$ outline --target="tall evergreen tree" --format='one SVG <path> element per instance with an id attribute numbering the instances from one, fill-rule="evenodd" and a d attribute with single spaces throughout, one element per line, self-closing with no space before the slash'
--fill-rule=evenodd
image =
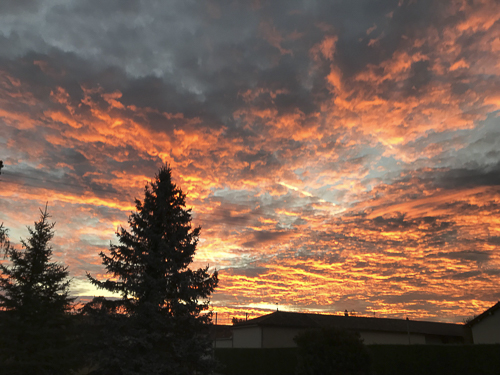
<path id="1" fill-rule="evenodd" d="M 0 264 L 0 309 L 3 315 L 0 324 L 2 331 L 0 339 L 2 369 L 11 374 L 54 374 L 63 373 L 69 365 L 66 354 L 67 340 L 65 335 L 69 321 L 66 313 L 71 309 L 73 300 L 69 295 L 69 281 L 67 267 L 51 261 L 53 251 L 49 243 L 54 235 L 54 223 L 48 223 L 49 214 L 46 207 L 33 229 L 28 227 L 30 237 L 26 240 L 21 240 L 23 250 L 18 250 L 9 244 L 4 228 L 0 236 L 6 258 L 10 259 L 10 264 Z"/>
<path id="2" fill-rule="evenodd" d="M 201 227 L 191 228 L 191 210 L 185 208 L 185 194 L 172 182 L 171 169 L 164 165 L 151 183 L 146 185 L 144 201 L 136 200 L 136 211 L 129 216 L 130 232 L 121 227 L 117 232 L 119 245 L 110 245 L 110 255 L 99 253 L 104 265 L 112 278 L 100 281 L 88 275 L 94 286 L 122 295 L 120 300 L 108 301 L 102 298 L 96 299 L 86 307 L 90 309 L 95 306 L 113 305 L 108 311 L 114 320 L 106 325 L 114 328 L 111 336 L 115 341 L 106 345 L 109 350 L 101 362 L 103 373 L 116 374 L 175 374 L 210 373 L 213 363 L 210 354 L 211 345 L 207 334 L 212 315 L 202 312 L 208 308 L 208 300 L 218 282 L 217 272 L 210 274 L 207 266 L 196 270 L 189 267 L 193 260 Z"/>

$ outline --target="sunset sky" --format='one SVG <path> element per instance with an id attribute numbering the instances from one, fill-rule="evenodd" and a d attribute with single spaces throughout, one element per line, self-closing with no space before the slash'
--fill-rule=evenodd
<path id="1" fill-rule="evenodd" d="M 85 272 L 105 278 L 98 254 L 117 241 L 115 232 L 134 208 L 134 198 L 142 199 L 144 186 L 164 163 L 170 164 L 176 182 L 187 195 L 187 206 L 193 210 L 193 224 L 202 227 L 195 265 L 219 269 L 219 285 L 212 299 L 213 310 L 228 316 L 248 312 L 254 317 L 271 309 L 336 313 L 351 309 L 362 315 L 458 322 L 491 306 L 500 299 L 500 2 L 493 0 L 445 1 L 419 0 L 216 0 L 210 1 L 166 0 L 9 0 L 0 2 L 0 159 L 5 163 L 0 176 L 0 217 L 14 243 L 28 236 L 26 225 L 33 225 L 46 201 L 55 226 L 54 259 L 70 266 L 73 294 L 85 298 L 99 294 L 86 279 Z"/>

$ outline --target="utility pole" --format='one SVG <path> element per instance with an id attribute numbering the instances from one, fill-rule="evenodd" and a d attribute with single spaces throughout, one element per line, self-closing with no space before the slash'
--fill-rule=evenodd
<path id="1" fill-rule="evenodd" d="M 217 346 L 217 312 L 215 312 L 215 319 L 214 340 L 214 351 L 215 353 L 215 349 Z"/>
<path id="2" fill-rule="evenodd" d="M 408 344 L 411 345 L 411 339 L 410 330 L 409 323 L 409 319 L 410 318 L 406 317 L 407 324 L 408 340 Z"/>

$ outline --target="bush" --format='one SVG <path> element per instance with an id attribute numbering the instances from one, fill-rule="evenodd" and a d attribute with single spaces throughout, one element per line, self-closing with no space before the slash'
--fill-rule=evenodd
<path id="1" fill-rule="evenodd" d="M 306 331 L 299 334 L 295 339 L 298 346 L 298 360 L 296 371 L 297 375 L 361 375 L 370 373 L 370 356 L 359 335 L 351 332 L 330 328 L 325 329 Z"/>
<path id="2" fill-rule="evenodd" d="M 216 371 L 217 374 L 230 375 L 290 375 L 294 373 L 296 366 L 297 348 L 217 348 L 215 351 L 215 357 L 219 363 L 219 367 Z"/>

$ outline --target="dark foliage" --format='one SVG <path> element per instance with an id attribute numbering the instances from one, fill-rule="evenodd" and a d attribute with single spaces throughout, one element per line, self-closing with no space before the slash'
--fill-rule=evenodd
<path id="1" fill-rule="evenodd" d="M 369 350 L 373 359 L 373 369 L 376 374 L 385 375 L 397 375 L 401 374 L 412 375 L 498 375 L 500 367 L 500 345 L 481 345 L 476 344 L 472 345 L 370 345 Z"/>
<path id="2" fill-rule="evenodd" d="M 99 351 L 100 372 L 104 374 L 175 374 L 210 373 L 213 366 L 208 330 L 212 315 L 203 312 L 208 309 L 208 299 L 218 282 L 217 273 L 210 275 L 207 267 L 194 270 L 189 267 L 193 260 L 201 228 L 191 228 L 191 212 L 185 208 L 185 194 L 171 181 L 171 169 L 166 166 L 161 168 L 154 181 L 146 185 L 144 201 L 136 200 L 136 211 L 129 216 L 130 232 L 121 227 L 117 233 L 120 245 L 110 245 L 110 255 L 100 254 L 103 263 L 112 279 L 100 281 L 88 275 L 92 283 L 98 287 L 119 294 L 121 298 L 112 302 L 103 298 L 95 299 L 85 307 L 84 313 L 103 326 L 103 347 Z"/>
<path id="3" fill-rule="evenodd" d="M 297 348 L 216 348 L 215 355 L 220 365 L 217 371 L 218 374 L 225 375 L 290 375 L 294 374 L 297 362 Z"/>
<path id="4" fill-rule="evenodd" d="M 298 360 L 296 372 L 299 375 L 361 375 L 370 373 L 370 356 L 359 335 L 348 331 L 340 330 L 333 328 L 317 330 L 305 331 L 301 333 L 294 339 L 298 346 Z"/>
<path id="5" fill-rule="evenodd" d="M 500 344 L 488 345 L 366 345 L 372 359 L 373 375 L 462 375 L 498 375 L 500 367 Z M 223 348 L 218 348 L 214 351 L 221 365 L 220 375 L 289 375 L 294 373 L 298 348 L 267 348 L 263 349 Z"/>
<path id="6" fill-rule="evenodd" d="M 5 228 L 0 227 L 0 241 L 6 258 L 10 259 L 10 264 L 0 264 L 0 306 L 2 316 L 0 320 L 0 360 L 2 372 L 12 374 L 63 374 L 68 372 L 70 367 L 74 364 L 70 354 L 71 342 L 69 335 L 71 320 L 68 314 L 72 307 L 73 298 L 69 297 L 69 283 L 67 267 L 50 261 L 52 256 L 52 247 L 48 245 L 54 235 L 54 223 L 48 223 L 49 216 L 46 208 L 41 213 L 40 221 L 35 222 L 34 229 L 28 227 L 30 238 L 21 241 L 23 250 L 16 250 L 8 241 Z"/>

